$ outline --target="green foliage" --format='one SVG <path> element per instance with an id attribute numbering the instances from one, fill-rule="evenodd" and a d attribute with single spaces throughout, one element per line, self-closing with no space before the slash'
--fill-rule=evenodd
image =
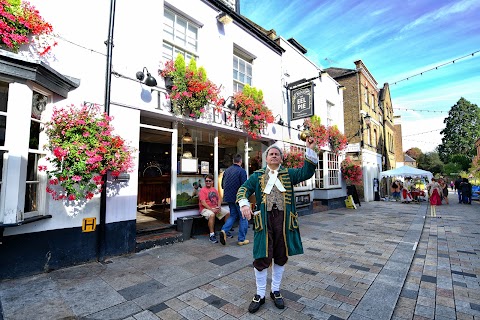
<path id="1" fill-rule="evenodd" d="M 191 59 L 189 62 L 188 66 L 188 70 L 192 71 L 193 72 L 197 72 L 197 66 L 196 61 L 195 59 Z"/>
<path id="2" fill-rule="evenodd" d="M 444 165 L 444 167 L 443 172 L 444 170 L 445 175 L 449 176 L 453 176 L 458 175 L 459 172 L 463 170 L 462 169 L 460 165 L 457 163 L 451 162 Z"/>
<path id="3" fill-rule="evenodd" d="M 255 102 L 260 104 L 261 103 L 263 102 L 263 91 L 254 87 L 249 86 L 248 84 L 244 86 L 242 91 L 245 96 L 250 98 L 254 100 Z"/>
<path id="4" fill-rule="evenodd" d="M 476 154 L 475 146 L 475 142 L 480 136 L 480 108 L 476 105 L 471 103 L 462 97 L 450 110 L 448 115 L 444 121 L 446 125 L 444 129 L 439 133 L 443 134 L 442 143 L 439 145 L 438 150 L 441 160 L 445 162 L 450 162 L 453 155 L 464 155 L 470 159 Z"/>
<path id="5" fill-rule="evenodd" d="M 187 90 L 187 84 L 185 80 L 184 80 L 186 76 L 186 64 L 183 55 L 179 54 L 178 54 L 174 62 L 174 65 L 175 69 L 173 72 L 173 82 L 176 87 L 177 87 L 179 92 L 182 92 Z"/>
<path id="6" fill-rule="evenodd" d="M 470 168 L 471 162 L 471 158 L 463 154 L 453 154 L 455 155 L 450 155 L 449 163 L 453 163 L 457 165 L 460 169 L 459 171 L 461 170 L 466 171 Z"/>
<path id="7" fill-rule="evenodd" d="M 206 81 L 207 79 L 207 75 L 206 71 L 204 67 L 201 67 L 198 69 L 198 73 L 201 81 Z"/>
<path id="8" fill-rule="evenodd" d="M 417 161 L 417 165 L 419 169 L 426 170 L 432 172 L 432 174 L 441 174 L 444 170 L 444 164 L 440 159 L 439 154 L 436 152 L 428 152 L 428 153 L 420 155 L 418 159 L 416 159 Z"/>

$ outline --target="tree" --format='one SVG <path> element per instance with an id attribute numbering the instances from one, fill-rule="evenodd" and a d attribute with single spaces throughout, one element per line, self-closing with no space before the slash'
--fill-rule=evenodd
<path id="1" fill-rule="evenodd" d="M 417 164 L 418 168 L 432 172 L 434 174 L 439 174 L 443 172 L 444 163 L 441 161 L 438 153 L 436 152 L 428 152 L 428 153 L 420 155 L 418 159 L 417 160 Z"/>
<path id="2" fill-rule="evenodd" d="M 450 162 L 453 155 L 465 155 L 471 159 L 475 154 L 475 142 L 480 136 L 480 108 L 475 104 L 471 103 L 462 97 L 450 110 L 448 115 L 444 121 L 446 127 L 439 133 L 443 134 L 442 143 L 438 146 L 438 150 L 441 160 L 445 162 Z"/>
<path id="3" fill-rule="evenodd" d="M 407 155 L 416 160 L 424 153 L 418 147 L 415 147 L 408 149 L 406 152 Z"/>
<path id="4" fill-rule="evenodd" d="M 460 165 L 457 163 L 451 162 L 449 163 L 444 165 L 444 171 L 445 175 L 450 176 L 457 176 L 460 171 L 462 171 L 462 169 Z"/>
<path id="5" fill-rule="evenodd" d="M 466 156 L 468 155 L 460 154 L 453 154 L 455 155 L 450 155 L 450 159 L 449 163 L 453 163 L 459 166 L 461 171 L 468 171 L 472 163 L 471 157 Z"/>

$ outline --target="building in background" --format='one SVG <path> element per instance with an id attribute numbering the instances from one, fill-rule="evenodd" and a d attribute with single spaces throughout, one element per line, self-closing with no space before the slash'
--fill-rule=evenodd
<path id="1" fill-rule="evenodd" d="M 390 152 L 386 153 L 385 149 L 392 146 L 385 135 L 391 133 L 391 114 L 385 117 L 384 113 L 392 111 L 388 86 L 384 87 L 381 98 L 377 82 L 362 61 L 354 61 L 356 69 L 349 69 L 332 67 L 325 70 L 344 87 L 344 116 L 345 130 L 349 143 L 347 156 L 362 166 L 363 174 L 363 185 L 358 187 L 358 192 L 363 201 L 373 201 L 375 197 L 374 184 L 386 162 L 390 157 Z M 387 123 L 388 129 L 384 129 Z M 379 98 L 383 99 L 380 104 Z"/>
<path id="2" fill-rule="evenodd" d="M 394 151 L 395 155 L 396 165 L 397 168 L 402 166 L 405 165 L 403 145 L 402 128 L 401 116 L 394 116 Z"/>

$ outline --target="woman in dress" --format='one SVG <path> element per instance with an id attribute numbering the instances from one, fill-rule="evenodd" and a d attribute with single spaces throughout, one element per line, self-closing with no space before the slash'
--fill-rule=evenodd
<path id="1" fill-rule="evenodd" d="M 448 197 L 448 185 L 445 180 L 441 179 L 440 179 L 439 183 L 442 189 L 442 200 L 444 199 L 446 204 L 448 205 L 449 204 Z"/>
<path id="2" fill-rule="evenodd" d="M 429 192 L 429 198 L 431 210 L 431 217 L 436 217 L 436 207 L 437 205 L 441 205 L 441 194 L 442 190 L 439 184 L 436 180 L 435 178 L 431 178 L 431 183 L 428 184 L 427 188 Z"/>

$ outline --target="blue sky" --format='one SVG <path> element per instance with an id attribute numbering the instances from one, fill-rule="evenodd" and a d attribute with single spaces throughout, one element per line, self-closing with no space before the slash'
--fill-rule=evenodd
<path id="1" fill-rule="evenodd" d="M 480 106 L 480 51 L 473 56 L 469 54 L 480 50 L 480 0 L 444 1 L 440 0 L 370 1 L 349 0 L 323 1 L 299 0 L 240 0 L 240 12 L 266 29 L 275 29 L 276 33 L 287 39 L 293 37 L 308 50 L 306 55 L 321 68 L 335 67 L 355 69 L 354 61 L 361 59 L 376 79 L 380 88 L 386 81 L 390 84 L 394 113 L 402 117 L 403 148 L 418 147 L 424 152 L 433 151 L 441 141 L 440 130 L 444 128 L 443 120 L 452 106 L 462 97 Z M 444 64 L 448 64 L 419 76 L 414 75 Z M 469 55 L 453 63 L 448 62 Z M 410 76 L 409 80 L 399 81 Z"/>

